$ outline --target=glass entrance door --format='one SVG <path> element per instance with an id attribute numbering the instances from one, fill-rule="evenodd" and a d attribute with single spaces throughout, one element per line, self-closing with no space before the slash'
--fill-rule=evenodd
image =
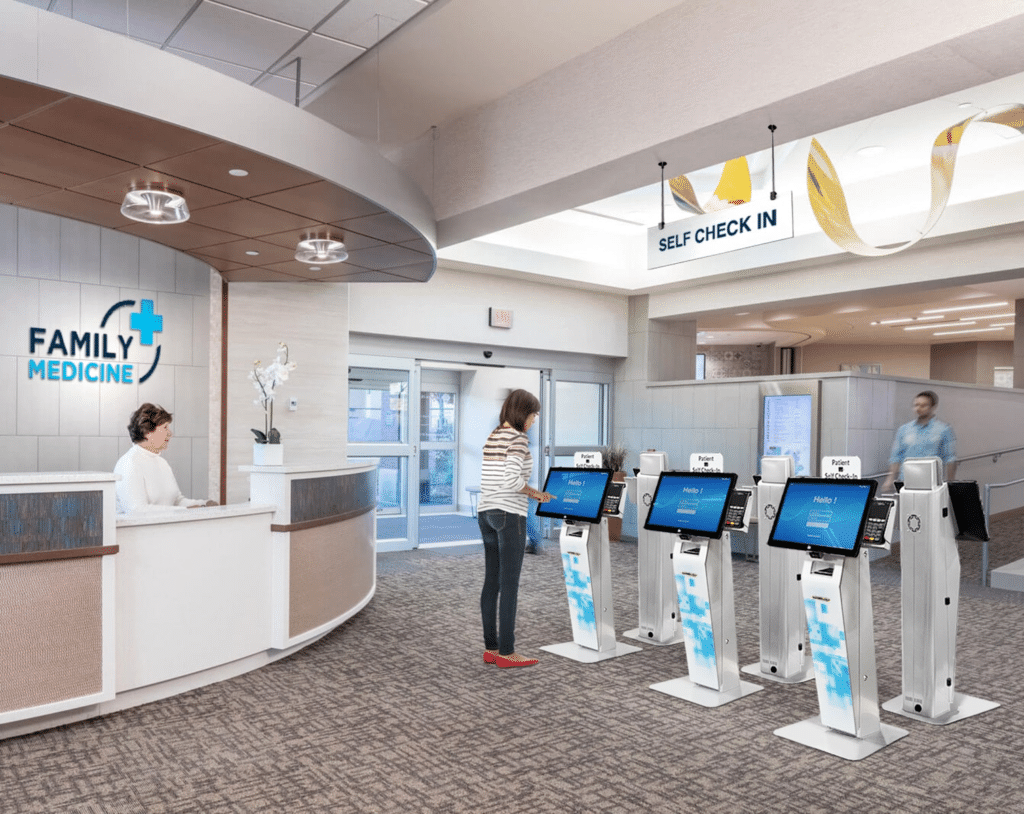
<path id="1" fill-rule="evenodd" d="M 412 396 L 418 391 L 418 369 L 412 364 L 399 368 L 395 359 L 379 359 L 352 355 L 349 361 L 348 457 L 353 460 L 378 459 L 377 505 L 377 551 L 412 549 L 418 545 L 419 478 L 418 440 L 419 400 Z"/>
<path id="2" fill-rule="evenodd" d="M 540 424 L 543 468 L 539 483 L 543 484 L 548 468 L 555 466 L 573 466 L 575 453 L 579 451 L 595 451 L 608 444 L 610 435 L 611 397 L 611 377 L 607 375 L 574 371 L 545 370 L 541 374 L 542 411 Z M 545 537 L 556 536 L 559 521 L 545 521 Z"/>

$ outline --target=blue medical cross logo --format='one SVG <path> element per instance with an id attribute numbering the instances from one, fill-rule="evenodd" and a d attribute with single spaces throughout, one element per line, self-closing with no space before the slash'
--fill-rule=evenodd
<path id="1" fill-rule="evenodd" d="M 142 299 L 139 312 L 130 314 L 130 328 L 140 332 L 140 343 L 144 345 L 153 345 L 153 332 L 162 332 L 163 322 L 163 316 L 154 314 L 154 300 Z"/>

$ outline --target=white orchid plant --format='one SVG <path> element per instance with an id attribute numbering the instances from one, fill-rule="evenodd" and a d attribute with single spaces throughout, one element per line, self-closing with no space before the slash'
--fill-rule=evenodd
<path id="1" fill-rule="evenodd" d="M 281 440 L 280 432 L 273 426 L 273 404 L 276 389 L 286 381 L 296 366 L 295 362 L 290 362 L 288 346 L 281 342 L 276 353 L 274 361 L 265 367 L 260 367 L 261 362 L 257 360 L 253 363 L 253 367 L 248 376 L 259 396 L 254 400 L 254 404 L 264 410 L 265 418 L 265 429 L 261 431 L 255 428 L 251 430 L 256 438 L 256 442 L 262 444 L 279 444 Z"/>

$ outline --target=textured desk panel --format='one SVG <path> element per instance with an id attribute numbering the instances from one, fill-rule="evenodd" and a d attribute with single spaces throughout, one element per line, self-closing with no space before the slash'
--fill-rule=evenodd
<path id="1" fill-rule="evenodd" d="M 103 493 L 96 491 L 51 492 L 0 494 L 0 556 L 51 551 L 66 551 L 81 548 L 95 548 L 103 546 Z"/>
<path id="2" fill-rule="evenodd" d="M 3 634 L 0 638 L 0 713 L 94 694 L 102 690 L 102 557 L 93 557 L 50 562 L 17 564 L 0 567 L 0 617 L 3 621 Z"/>
<path id="3" fill-rule="evenodd" d="M 298 524 L 328 518 L 340 519 L 355 516 L 373 509 L 376 504 L 376 471 L 367 471 L 322 477 L 295 479 L 291 485 L 291 510 L 290 525 Z"/>

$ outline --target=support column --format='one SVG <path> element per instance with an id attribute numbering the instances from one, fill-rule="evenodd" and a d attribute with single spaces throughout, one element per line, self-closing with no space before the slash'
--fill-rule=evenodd
<path id="1" fill-rule="evenodd" d="M 1024 299 L 1018 299 L 1015 303 L 1015 336 L 1013 346 L 1013 384 L 1014 388 L 1024 388 Z"/>

